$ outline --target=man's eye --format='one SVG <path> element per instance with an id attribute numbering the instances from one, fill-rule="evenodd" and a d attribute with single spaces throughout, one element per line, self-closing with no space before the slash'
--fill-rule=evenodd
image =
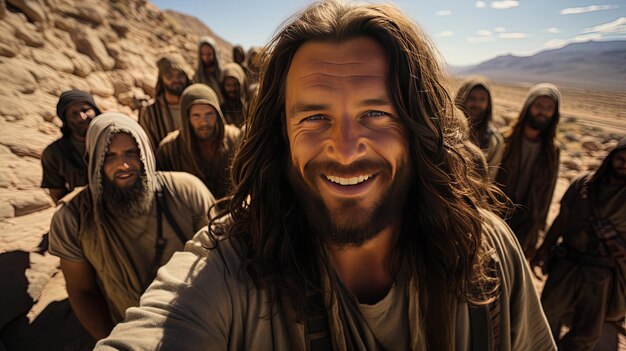
<path id="1" fill-rule="evenodd" d="M 319 114 L 317 115 L 315 115 L 307 117 L 302 120 L 302 122 L 316 121 L 320 121 L 325 119 L 325 117 L 323 115 Z"/>
<path id="2" fill-rule="evenodd" d="M 377 118 L 384 117 L 388 115 L 386 112 L 378 111 L 368 111 L 367 113 L 366 111 L 365 117 L 372 117 Z"/>

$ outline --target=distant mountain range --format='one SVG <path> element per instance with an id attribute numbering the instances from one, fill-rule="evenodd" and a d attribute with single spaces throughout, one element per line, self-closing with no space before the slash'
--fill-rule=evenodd
<path id="1" fill-rule="evenodd" d="M 525 83 L 551 82 L 559 85 L 577 88 L 626 91 L 626 40 L 622 41 L 591 41 L 580 43 L 573 43 L 561 48 L 543 51 L 531 56 L 521 56 L 507 55 L 497 57 L 474 66 L 466 67 L 451 67 L 451 71 L 456 75 L 464 76 L 474 74 L 483 74 L 495 81 Z"/>

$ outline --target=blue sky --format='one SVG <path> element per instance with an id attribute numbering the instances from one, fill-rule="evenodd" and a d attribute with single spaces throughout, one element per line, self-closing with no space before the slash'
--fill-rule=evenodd
<path id="1" fill-rule="evenodd" d="M 395 0 L 390 2 L 396 5 L 417 22 L 431 37 L 447 62 L 452 65 L 466 65 L 475 64 L 497 56 L 506 54 L 529 55 L 545 49 L 561 47 L 571 42 L 593 40 L 626 40 L 626 0 L 479 0 Z M 277 28 L 295 12 L 306 7 L 312 1 L 244 0 L 199 1 L 185 0 L 150 0 L 161 9 L 171 9 L 196 16 L 225 40 L 246 47 L 264 45 L 272 36 Z"/>

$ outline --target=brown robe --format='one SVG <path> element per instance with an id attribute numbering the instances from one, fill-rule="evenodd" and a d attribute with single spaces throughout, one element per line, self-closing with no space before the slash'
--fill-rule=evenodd
<path id="1" fill-rule="evenodd" d="M 456 106 L 463 111 L 466 116 L 468 116 L 465 105 L 468 94 L 476 87 L 482 87 L 486 90 L 489 97 L 489 102 L 485 118 L 481 124 L 474 130 L 470 130 L 470 138 L 472 142 L 479 146 L 484 153 L 488 166 L 488 174 L 490 179 L 494 179 L 497 173 L 504 151 L 504 139 L 493 123 L 493 104 L 491 91 L 492 87 L 488 78 L 481 76 L 472 76 L 467 78 L 460 88 L 456 96 L 455 101 Z M 467 123 L 469 124 L 471 129 L 471 123 Z"/>
<path id="2" fill-rule="evenodd" d="M 70 136 L 64 136 L 51 144 L 44 149 L 41 159 L 43 172 L 43 176 L 41 184 L 41 188 L 61 188 L 66 189 L 70 193 L 76 188 L 87 184 L 87 167 L 83 157 L 85 149 L 85 145 L 72 140 Z"/>
<path id="3" fill-rule="evenodd" d="M 139 125 L 129 117 L 119 113 L 109 112 L 93 120 L 87 135 L 87 148 L 90 156 L 89 171 L 89 186 L 64 198 L 52 220 L 49 241 L 51 254 L 73 261 L 88 261 L 95 271 L 100 288 L 107 302 L 113 321 L 118 322 L 124 319 L 125 310 L 129 307 L 138 305 L 140 296 L 154 277 L 153 266 L 158 221 L 154 191 L 162 191 L 172 215 L 186 237 L 190 238 L 198 230 L 207 224 L 207 213 L 214 200 L 209 192 L 198 179 L 188 174 L 168 172 L 155 172 L 154 156 L 149 147 L 147 137 Z M 135 217 L 122 217 L 111 213 L 102 201 L 102 167 L 110 139 L 119 132 L 130 133 L 138 143 L 147 180 L 145 190 L 148 194 L 141 205 L 150 210 Z M 166 243 L 160 265 L 166 263 L 175 251 L 183 249 L 183 244 L 166 218 L 162 218 L 163 232 Z"/>
<path id="4" fill-rule="evenodd" d="M 517 205 L 507 222 L 517 237 L 527 257 L 532 257 L 538 237 L 539 231 L 545 228 L 546 220 L 558 174 L 560 149 L 556 141 L 556 136 L 559 117 L 560 94 L 557 88 L 551 84 L 543 83 L 532 87 L 529 93 L 516 125 L 505 133 L 505 150 L 500 169 L 496 177 L 496 183 L 505 194 Z M 529 117 L 529 109 L 534 100 L 541 96 L 548 96 L 556 102 L 556 109 L 548 129 L 542 133 L 540 150 L 533 163 L 530 170 L 521 168 L 524 156 L 523 139 L 523 130 Z M 528 179 L 521 179 L 522 175 L 526 175 Z M 525 183 L 526 187 L 520 188 Z"/>
<path id="5" fill-rule="evenodd" d="M 171 132 L 180 128 L 180 109 L 178 105 L 167 105 L 163 96 L 158 96 L 154 103 L 153 103 L 143 110 L 139 117 L 139 123 L 148 136 L 150 142 L 150 146 L 153 151 L 156 151 L 160 142 Z"/>
<path id="6" fill-rule="evenodd" d="M 223 98 L 220 87 L 221 75 L 221 71 L 219 57 L 217 47 L 214 39 L 208 36 L 205 36 L 200 39 L 198 43 L 198 62 L 195 73 L 193 77 L 193 83 L 200 83 L 205 84 L 212 88 L 218 97 L 219 101 L 222 102 Z M 203 45 L 208 45 L 212 47 L 214 51 L 215 66 L 215 70 L 212 74 L 208 74 L 204 68 L 203 63 L 201 59 L 200 50 Z"/>
<path id="7" fill-rule="evenodd" d="M 221 87 L 224 89 L 224 82 L 226 78 L 231 77 L 235 78 L 239 83 L 240 90 L 239 91 L 239 97 L 235 99 L 229 98 L 225 90 L 223 92 L 224 99 L 220 107 L 227 123 L 232 124 L 240 128 L 245 122 L 245 116 L 246 106 L 244 102 L 245 86 L 245 75 L 243 69 L 238 65 L 234 63 L 225 64 L 222 74 Z"/>
<path id="8" fill-rule="evenodd" d="M 216 95 L 210 88 L 202 84 L 193 84 L 184 91 L 181 97 L 181 108 L 182 124 L 181 129 L 170 133 L 161 143 L 157 152 L 157 169 L 164 171 L 179 171 L 191 173 L 201 179 L 213 194 L 219 199 L 228 193 L 230 181 L 230 162 L 233 157 L 241 138 L 241 131 L 234 126 L 226 124 Z M 189 113 L 190 107 L 195 104 L 208 104 L 214 107 L 218 112 L 217 125 L 213 140 L 217 145 L 216 156 L 210 163 L 202 158 L 194 133 L 189 120 Z"/>

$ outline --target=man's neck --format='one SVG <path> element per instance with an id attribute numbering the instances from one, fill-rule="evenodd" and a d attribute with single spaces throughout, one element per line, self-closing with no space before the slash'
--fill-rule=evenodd
<path id="1" fill-rule="evenodd" d="M 524 138 L 530 141 L 536 142 L 540 140 L 541 131 L 530 127 L 531 126 L 526 125 L 523 130 L 523 134 Z"/>
<path id="2" fill-rule="evenodd" d="M 336 273 L 343 283 L 357 298 L 362 303 L 374 304 L 386 296 L 393 283 L 394 278 L 391 271 L 391 255 L 399 236 L 399 230 L 395 226 L 384 230 L 371 240 L 358 247 L 345 247 L 341 248 L 333 245 L 326 245 Z"/>
<path id="3" fill-rule="evenodd" d="M 164 98 L 165 96 L 165 100 L 168 105 L 178 105 L 180 101 L 180 96 L 175 95 L 165 91 Z"/>
<path id="4" fill-rule="evenodd" d="M 85 139 L 87 139 L 83 136 L 78 135 L 74 133 L 73 132 L 70 136 L 70 139 L 76 143 L 83 144 L 85 144 Z"/>
<path id="5" fill-rule="evenodd" d="M 210 161 L 214 158 L 215 154 L 215 150 L 216 148 L 214 146 L 215 142 L 213 140 L 209 139 L 207 140 L 198 140 L 197 143 L 200 153 L 201 157 L 206 161 Z"/>

